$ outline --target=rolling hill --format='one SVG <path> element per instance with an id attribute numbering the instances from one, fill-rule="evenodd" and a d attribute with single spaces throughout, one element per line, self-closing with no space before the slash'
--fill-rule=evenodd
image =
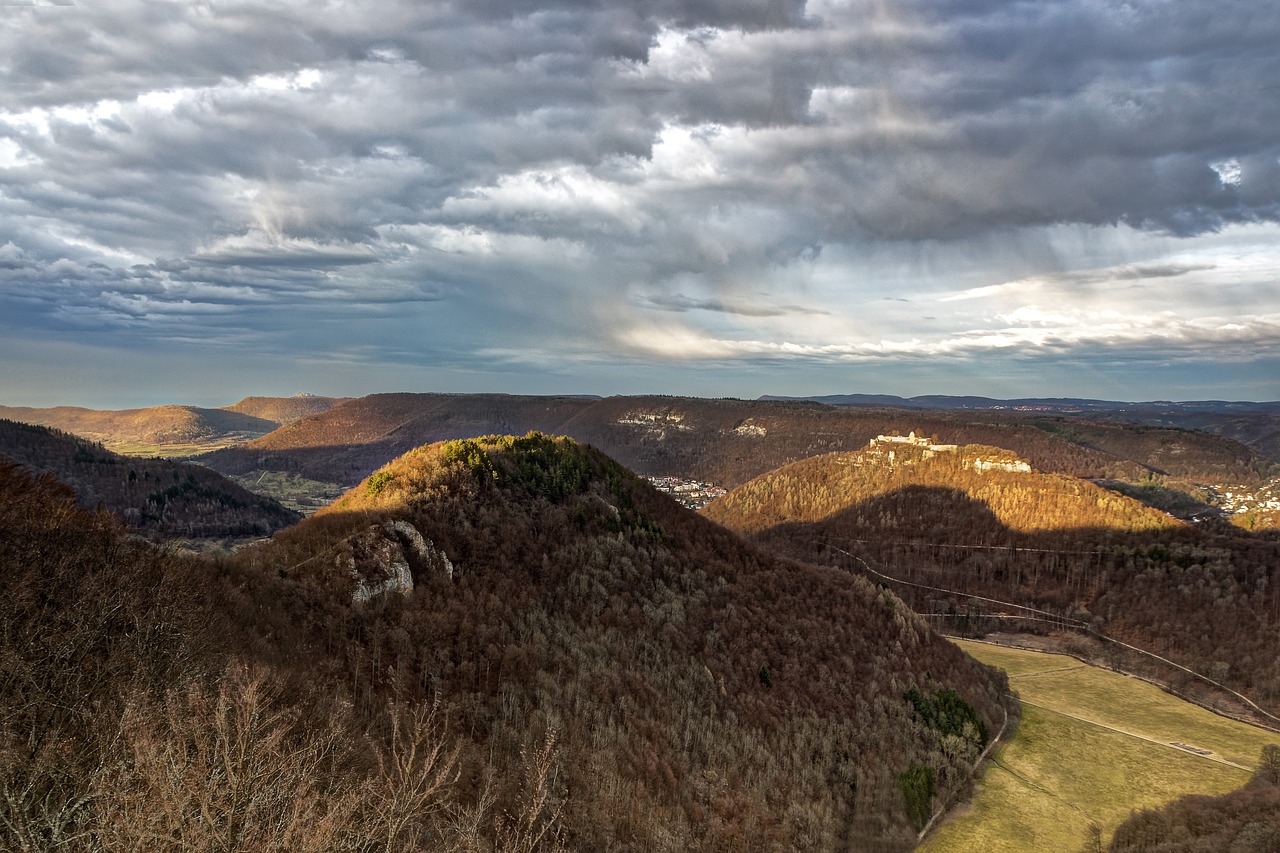
<path id="1" fill-rule="evenodd" d="M 445 592 L 438 583 L 396 612 L 368 663 L 458 699 L 458 725 L 489 733 L 477 747 L 519 743 L 532 715 L 556 722 L 568 789 L 591 793 L 589 801 L 567 806 L 571 824 L 612 826 L 606 834 L 578 834 L 575 849 L 606 849 L 628 835 L 639 850 L 657 845 L 725 847 L 736 837 L 768 849 L 888 849 L 910 842 L 921 801 L 904 799 L 900 779 L 913 773 L 960 785 L 962 767 L 919 752 L 933 741 L 928 722 L 905 697 L 912 685 L 935 698 L 951 686 L 982 714 L 953 746 L 972 758 L 979 728 L 995 732 L 1003 719 L 993 682 L 931 634 L 915 634 L 919 623 L 893 600 L 846 573 L 773 560 L 673 502 L 600 453 L 567 440 L 532 434 L 520 439 L 461 440 L 421 447 L 379 469 L 334 505 L 244 558 L 265 575 L 284 573 L 307 583 L 326 563 L 302 565 L 318 536 L 366 528 L 371 518 L 408 522 L 450 558 L 454 588 Z"/>
<path id="2" fill-rule="evenodd" d="M 933 633 L 893 596 L 846 571 L 779 560 L 676 504 L 598 452 L 566 439 L 533 436 L 457 441 L 418 448 L 376 472 L 331 508 L 226 561 L 185 558 L 123 539 L 108 521 L 73 508 L 61 487 L 0 464 L 0 559 L 11 571 L 0 633 L 5 691 L 0 691 L 0 763 L 8 790 L 32 793 L 0 799 L 0 846 L 47 845 L 72 832 L 115 849 L 179 850 L 212 836 L 232 850 L 607 849 L 908 850 L 931 812 L 967 789 L 970 763 L 1012 712 L 1005 680 Z"/>
<path id="3" fill-rule="evenodd" d="M 93 410 L 75 407 L 33 408 L 0 406 L 0 418 L 31 424 L 48 426 L 92 440 L 113 448 L 153 452 L 167 446 L 180 446 L 194 452 L 192 446 L 234 443 L 266 434 L 280 426 L 277 422 L 234 411 L 174 405 L 139 409 L 115 410 Z"/>
<path id="4" fill-rule="evenodd" d="M 223 410 L 238 413 L 273 422 L 278 426 L 286 425 L 305 417 L 321 413 L 344 401 L 346 398 L 337 398 L 301 393 L 290 397 L 267 397 L 249 396 L 230 406 L 223 407 Z"/>
<path id="5" fill-rule="evenodd" d="M 814 524 L 838 528 L 832 531 L 859 535 L 876 530 L 934 543 L 1006 546 L 1020 538 L 1050 532 L 1070 536 L 1072 530 L 1111 529 L 1121 532 L 1182 529 L 1185 525 L 1156 510 L 1070 475 L 1040 472 L 1012 451 L 983 445 L 937 445 L 926 440 L 889 437 L 861 451 L 820 456 L 788 465 L 755 479 L 713 502 L 704 510 L 708 517 L 746 535 L 766 535 L 777 528 L 798 524 Z M 955 514 L 962 503 L 975 508 L 974 515 Z M 850 515 L 850 508 L 865 506 L 868 510 L 857 516 Z M 924 498 L 933 492 L 942 503 Z"/>
<path id="6" fill-rule="evenodd" d="M 219 408 L 174 405 L 122 410 L 94 410 L 77 407 L 33 408 L 0 406 L 0 418 L 31 424 L 48 426 L 98 442 L 111 449 L 131 455 L 189 455 L 219 447 L 233 445 L 261 436 L 306 416 L 321 413 L 336 404 L 341 399 L 302 394 L 287 398 L 248 397 L 231 406 Z"/>

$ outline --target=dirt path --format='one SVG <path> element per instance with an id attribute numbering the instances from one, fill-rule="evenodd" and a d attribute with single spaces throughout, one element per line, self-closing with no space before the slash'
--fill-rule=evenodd
<path id="1" fill-rule="evenodd" d="M 1020 680 L 1065 672 L 1074 671 L 1086 668 L 1091 665 L 1082 663 L 1076 665 L 1052 668 L 1033 672 L 1024 673 L 1014 676 L 1009 676 L 1010 681 Z"/>
<path id="2" fill-rule="evenodd" d="M 1212 754 L 1206 755 L 1147 736 L 1085 718 L 1022 698 L 1022 704 L 1030 706 L 1107 730 L 1164 747 L 1175 751 L 1180 754 L 1194 757 L 1232 767 L 1252 773 L 1254 768 L 1239 764 L 1225 759 Z"/>

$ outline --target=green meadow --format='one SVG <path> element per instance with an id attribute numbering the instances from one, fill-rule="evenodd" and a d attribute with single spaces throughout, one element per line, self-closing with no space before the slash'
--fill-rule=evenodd
<path id="1" fill-rule="evenodd" d="M 245 439 L 241 438 L 201 442 L 156 444 L 130 440 L 119 440 L 103 439 L 101 443 L 108 450 L 124 456 L 147 457 L 156 457 L 172 459 L 182 459 L 242 444 Z"/>
<path id="2" fill-rule="evenodd" d="M 1013 739 L 1000 749 L 979 780 L 971 803 L 957 810 L 919 849 L 928 853 L 1025 853 L 1056 851 L 1074 853 L 1085 847 L 1091 823 L 1101 828 L 1103 844 L 1132 810 L 1156 806 L 1185 794 L 1222 794 L 1246 783 L 1265 744 L 1280 742 L 1280 735 L 1224 718 L 1176 698 L 1147 683 L 1088 665 L 1066 656 L 1018 650 L 974 642 L 957 641 L 973 657 L 1005 670 L 1023 702 L 1021 724 Z"/>
<path id="3" fill-rule="evenodd" d="M 346 490 L 341 485 L 307 479 L 295 473 L 264 471 L 254 471 L 244 475 L 234 475 L 230 478 L 249 490 L 275 499 L 285 506 L 308 516 L 337 499 Z"/>

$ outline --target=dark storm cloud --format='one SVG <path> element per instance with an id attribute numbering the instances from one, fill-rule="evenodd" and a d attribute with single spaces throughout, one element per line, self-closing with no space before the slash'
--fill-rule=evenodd
<path id="1" fill-rule="evenodd" d="M 1079 240 L 1062 249 L 1062 229 L 1116 229 L 1192 242 L 1234 227 L 1271 227 L 1280 216 L 1280 11 L 1251 0 L 992 2 L 985 0 L 641 0 L 480 0 L 466 3 L 156 2 L 113 0 L 83 7 L 4 7 L 0 46 L 0 327 L 33 331 L 127 327 L 135 337 L 171 338 L 182 323 L 214 335 L 234 325 L 313 351 L 332 346 L 365 358 L 427 358 L 466 346 L 480 360 L 525 347 L 530 362 L 597 349 L 778 358 L 848 352 L 875 355 L 1017 345 L 1068 348 L 1086 340 L 1066 329 L 1037 337 L 992 326 L 999 317 L 1027 318 L 1044 307 L 1012 301 L 953 318 L 864 315 L 865 306 L 908 298 L 879 291 L 876 275 L 915 262 L 925 246 L 999 246 L 988 272 L 959 287 L 1011 299 L 1020 290 L 992 284 L 1034 275 L 1059 298 L 1099 300 L 1107 287 L 1161 280 L 1195 340 L 1216 341 L 1241 309 L 1268 316 L 1280 310 L 1256 263 L 1239 276 L 1173 248 L 1131 259 L 1118 248 L 1105 258 Z M 1261 302 L 1210 314 L 1199 281 L 1245 281 Z M 402 337 L 369 342 L 357 321 L 321 333 L 299 326 L 340 310 Z M 942 301 L 982 302 L 939 287 L 945 268 L 920 283 Z M 1170 341 L 1152 321 L 1124 340 Z M 1091 302 L 1078 321 L 1095 324 L 1100 307 Z M 388 305 L 405 313 L 388 325 Z"/>

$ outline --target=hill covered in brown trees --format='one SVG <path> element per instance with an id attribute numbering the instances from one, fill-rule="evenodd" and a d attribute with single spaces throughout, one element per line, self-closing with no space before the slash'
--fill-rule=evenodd
<path id="1" fill-rule="evenodd" d="M 744 534 L 761 534 L 781 525 L 839 520 L 849 533 L 879 530 L 929 542 L 1005 545 L 1020 535 L 1104 527 L 1125 532 L 1181 528 L 1185 525 L 1154 509 L 1071 475 L 1039 472 L 1017 454 L 1005 449 L 980 445 L 938 445 L 919 438 L 919 444 L 891 437 L 862 451 L 824 455 L 788 465 L 761 476 L 723 496 L 706 508 L 707 516 Z M 952 517 L 933 511 L 923 496 L 936 490 L 983 508 L 981 515 Z M 869 510 L 850 519 L 848 509 L 863 506 Z M 913 505 L 911 495 L 921 496 L 920 504 Z"/>
<path id="2" fill-rule="evenodd" d="M 296 522 L 301 516 L 271 500 L 244 489 L 211 469 L 168 460 L 126 457 L 107 451 L 102 445 L 47 427 L 0 420 L 0 458 L 10 459 L 37 473 L 50 473 L 73 489 L 81 505 L 90 508 L 101 507 L 114 512 L 136 532 L 160 537 L 214 539 L 264 536 Z"/>
<path id="3" fill-rule="evenodd" d="M 800 559 L 833 561 L 885 582 L 941 630 L 965 633 L 1017 630 L 1059 634 L 1072 652 L 1158 677 L 1187 694 L 1215 702 L 1225 697 L 1200 679 L 1101 638 L 1134 644 L 1245 694 L 1275 713 L 1280 709 L 1280 648 L 1275 639 L 1280 620 L 1280 538 L 1275 532 L 1248 534 L 1226 525 L 1191 527 L 1130 499 L 1074 477 L 1038 471 L 1009 451 L 990 447 L 960 447 L 926 456 L 926 448 L 888 444 L 853 454 L 833 454 L 790 465 L 756 479 L 707 506 L 706 515 L 770 548 Z"/>
<path id="4" fill-rule="evenodd" d="M 891 594 L 840 569 L 800 564 L 768 555 L 674 503 L 597 451 L 564 439 L 532 436 L 448 442 L 418 449 L 376 472 L 337 505 L 230 559 L 181 558 L 121 539 L 109 519 L 84 513 L 55 483 L 0 465 L 0 552 L 12 603 L 4 612 L 0 753 L 7 797 L 0 806 L 0 846 L 48 845 L 57 839 L 89 839 L 113 849 L 178 850 L 211 836 L 226 850 L 615 849 L 906 850 L 931 812 L 967 787 L 968 767 L 1011 710 L 1003 678 L 941 639 Z"/>
<path id="5" fill-rule="evenodd" d="M 302 393 L 289 397 L 272 397 L 250 396 L 230 406 L 223 407 L 223 410 L 243 414 L 273 422 L 278 426 L 286 425 L 305 417 L 321 413 L 346 399 Z"/>

